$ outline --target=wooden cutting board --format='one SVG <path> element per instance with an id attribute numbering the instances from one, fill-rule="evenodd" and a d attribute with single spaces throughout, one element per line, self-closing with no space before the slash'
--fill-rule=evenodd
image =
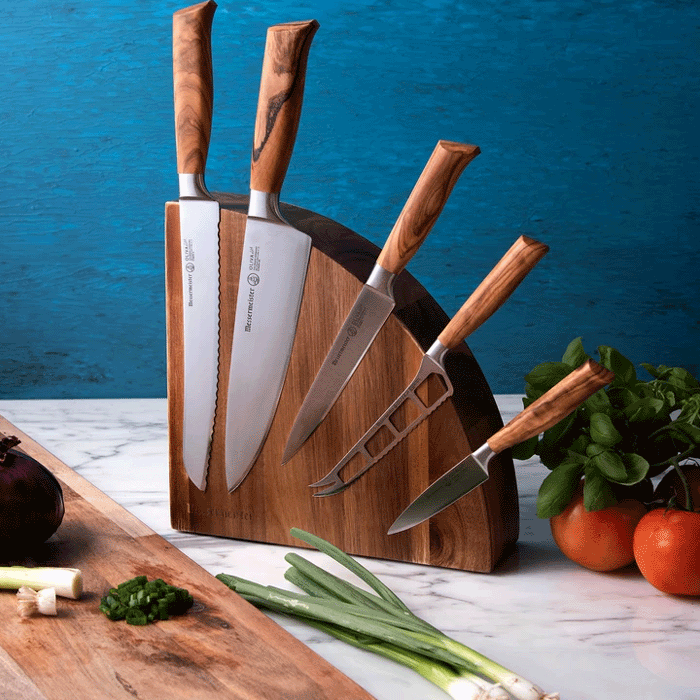
<path id="1" fill-rule="evenodd" d="M 65 517 L 55 536 L 31 554 L 33 558 L 11 564 L 77 567 L 83 572 L 85 592 L 80 601 L 59 598 L 59 616 L 22 619 L 16 613 L 16 595 L 10 591 L 0 591 L 0 699 L 5 700 L 224 700 L 320 700 L 341 698 L 371 700 L 368 693 L 174 547 L 114 501 L 0 416 L 0 433 L 21 438 L 20 448 L 49 468 L 61 482 L 66 506 Z M 184 616 L 142 627 L 109 621 L 98 609 L 101 596 L 111 587 L 140 573 L 188 588 L 196 603 Z"/>
<path id="2" fill-rule="evenodd" d="M 446 370 L 455 392 L 371 469 L 341 493 L 317 499 L 309 485 L 324 477 L 404 390 L 416 374 L 423 355 L 450 320 L 425 289 L 404 269 L 393 285 L 397 305 L 337 401 L 317 430 L 287 464 L 281 464 L 285 444 L 300 406 L 337 333 L 377 259 L 379 249 L 360 235 L 321 215 L 297 207 L 282 205 L 283 214 L 295 227 L 310 235 L 313 243 L 296 334 L 286 379 L 268 436 L 255 465 L 237 489 L 227 492 L 224 460 L 227 389 L 237 291 L 248 197 L 216 194 L 223 205 L 220 228 L 221 299 L 218 394 L 207 489 L 201 492 L 188 478 L 182 462 L 183 365 L 182 294 L 179 213 L 176 201 L 165 204 L 165 240 L 171 521 L 174 529 L 279 544 L 293 544 L 289 528 L 299 527 L 324 537 L 350 554 L 484 572 L 492 571 L 505 552 L 517 541 L 519 525 L 518 500 L 513 463 L 509 453 L 498 454 L 489 464 L 490 477 L 484 484 L 426 522 L 390 537 L 386 531 L 403 509 L 433 481 L 501 428 L 503 423 L 491 390 L 470 348 L 463 342 L 446 355 Z M 466 299 L 491 269 L 470 270 L 470 280 L 459 293 Z M 431 404 L 443 388 L 429 384 L 421 398 Z M 385 443 L 373 446 L 377 454 Z"/>

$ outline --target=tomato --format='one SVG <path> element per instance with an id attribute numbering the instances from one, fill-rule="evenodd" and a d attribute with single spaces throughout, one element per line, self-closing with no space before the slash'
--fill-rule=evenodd
<path id="1" fill-rule="evenodd" d="M 672 509 L 658 508 L 646 514 L 640 521 L 634 533 L 633 547 L 636 562 L 644 577 L 655 587 L 662 592 L 681 595 L 700 595 L 700 513 Z"/>
<path id="2" fill-rule="evenodd" d="M 663 477 L 656 488 L 654 495 L 654 499 L 661 499 L 666 503 L 668 503 L 669 498 L 675 494 L 679 505 L 685 508 L 686 502 L 686 494 L 680 478 L 676 470 L 671 468 Z M 680 468 L 688 484 L 691 496 L 694 511 L 700 512 L 700 466 L 693 464 L 683 464 Z"/>
<path id="3" fill-rule="evenodd" d="M 632 499 L 625 499 L 612 506 L 596 511 L 586 512 L 583 502 L 583 482 L 581 482 L 571 501 L 563 512 L 556 516 L 550 518 L 550 526 L 555 541 L 560 549 L 568 558 L 584 567 L 597 571 L 610 571 L 621 568 L 634 562 L 633 535 L 637 524 L 646 513 L 646 507 L 642 502 Z"/>

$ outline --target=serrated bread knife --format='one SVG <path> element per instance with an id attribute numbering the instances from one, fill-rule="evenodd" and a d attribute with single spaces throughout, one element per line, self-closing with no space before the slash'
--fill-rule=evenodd
<path id="1" fill-rule="evenodd" d="M 180 196 L 179 201 L 183 288 L 184 376 L 183 455 L 184 466 L 191 481 L 201 490 L 205 490 L 215 411 L 218 373 L 219 321 L 219 236 L 220 206 L 208 192 L 204 180 L 212 122 L 213 96 L 213 82 L 211 48 L 211 27 L 217 4 L 211 0 L 177 11 L 173 16 L 173 68 L 176 146 Z"/>
<path id="2" fill-rule="evenodd" d="M 291 459 L 326 417 L 394 308 L 393 284 L 396 276 L 402 271 L 421 245 L 437 220 L 453 188 L 464 169 L 480 152 L 479 147 L 441 140 L 437 144 L 392 230 L 367 281 L 345 320 L 305 398 L 292 427 L 282 459 L 283 464 Z"/>
<path id="3" fill-rule="evenodd" d="M 378 462 L 421 422 L 453 394 L 453 386 L 444 368 L 445 354 L 460 343 L 496 312 L 549 249 L 547 245 L 521 235 L 458 311 L 425 354 L 417 373 L 409 385 L 340 461 L 324 478 L 310 486 L 327 488 L 314 494 L 316 496 L 327 496 L 339 493 L 359 478 Z M 443 392 L 427 405 L 419 396 L 419 389 L 433 374 L 440 378 Z M 391 440 L 382 450 L 372 455 L 367 446 L 379 432 L 388 430 Z M 417 416 L 403 427 L 398 417 L 406 402 L 410 402 L 417 410 Z M 362 466 L 351 465 L 358 456 Z M 346 469 L 354 472 L 346 475 Z"/>
<path id="4" fill-rule="evenodd" d="M 301 114 L 308 52 L 319 23 L 312 20 L 276 25 L 269 28 L 267 32 L 251 162 L 251 188 L 237 296 L 228 390 L 225 445 L 225 468 L 229 492 L 238 486 L 252 467 L 262 448 L 274 417 L 284 382 L 295 336 L 311 247 L 311 237 L 286 223 L 279 209 L 279 196 L 291 157 Z"/>
<path id="5" fill-rule="evenodd" d="M 488 463 L 493 456 L 548 429 L 570 414 L 585 400 L 614 379 L 614 374 L 592 360 L 588 360 L 526 408 L 496 433 L 483 445 L 436 480 L 403 511 L 389 529 L 388 534 L 394 534 L 410 528 L 426 520 L 446 508 L 488 479 Z"/>

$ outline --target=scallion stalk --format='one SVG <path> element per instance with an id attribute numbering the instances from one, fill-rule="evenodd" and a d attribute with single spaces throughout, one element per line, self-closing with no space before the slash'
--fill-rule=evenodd
<path id="1" fill-rule="evenodd" d="M 370 593 L 324 570 L 295 553 L 290 553 L 284 558 L 292 565 L 284 577 L 305 592 L 298 594 L 271 586 L 264 586 L 227 574 L 220 574 L 216 577 L 256 606 L 296 617 L 353 645 L 382 655 L 410 667 L 442 688 L 449 687 L 453 698 L 504 698 L 512 696 L 518 700 L 557 700 L 558 694 L 546 694 L 537 686 L 483 655 L 445 635 L 436 628 L 415 615 L 386 585 L 353 558 L 318 536 L 293 527 L 292 534 L 326 554 L 356 575 L 377 594 Z M 462 695 L 455 695 L 459 688 L 463 688 Z"/>
<path id="2" fill-rule="evenodd" d="M 73 568 L 8 566 L 10 567 L 0 567 L 0 589 L 18 590 L 22 586 L 37 590 L 48 588 L 54 588 L 57 595 L 68 598 L 79 599 L 83 591 L 83 580 L 81 570 Z"/>

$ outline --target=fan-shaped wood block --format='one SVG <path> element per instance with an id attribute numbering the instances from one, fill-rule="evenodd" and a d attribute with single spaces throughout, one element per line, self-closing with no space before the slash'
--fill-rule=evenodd
<path id="1" fill-rule="evenodd" d="M 236 296 L 248 199 L 237 195 L 217 195 L 223 205 L 220 230 L 221 302 L 219 389 L 207 487 L 204 493 L 190 482 L 182 464 L 183 385 L 179 210 L 177 202 L 166 203 L 166 284 L 171 523 L 178 530 L 269 543 L 303 546 L 288 533 L 295 526 L 320 535 L 351 554 L 489 573 L 518 537 L 519 517 L 516 484 L 512 460 L 507 453 L 493 458 L 486 483 L 422 525 L 389 537 L 386 532 L 399 513 L 430 483 L 497 431 L 503 424 L 492 393 L 466 342 L 447 354 L 446 369 L 454 387 L 454 394 L 363 476 L 338 495 L 317 498 L 309 485 L 326 475 L 413 379 L 423 355 L 449 320 L 444 311 L 406 270 L 397 277 L 395 285 L 396 307 L 326 419 L 294 457 L 284 467 L 280 462 L 295 416 L 327 352 L 379 254 L 379 248 L 342 225 L 307 210 L 281 205 L 288 221 L 312 237 L 313 243 L 295 342 L 278 408 L 261 454 L 242 484 L 231 493 L 227 492 L 224 463 L 225 412 Z"/>

